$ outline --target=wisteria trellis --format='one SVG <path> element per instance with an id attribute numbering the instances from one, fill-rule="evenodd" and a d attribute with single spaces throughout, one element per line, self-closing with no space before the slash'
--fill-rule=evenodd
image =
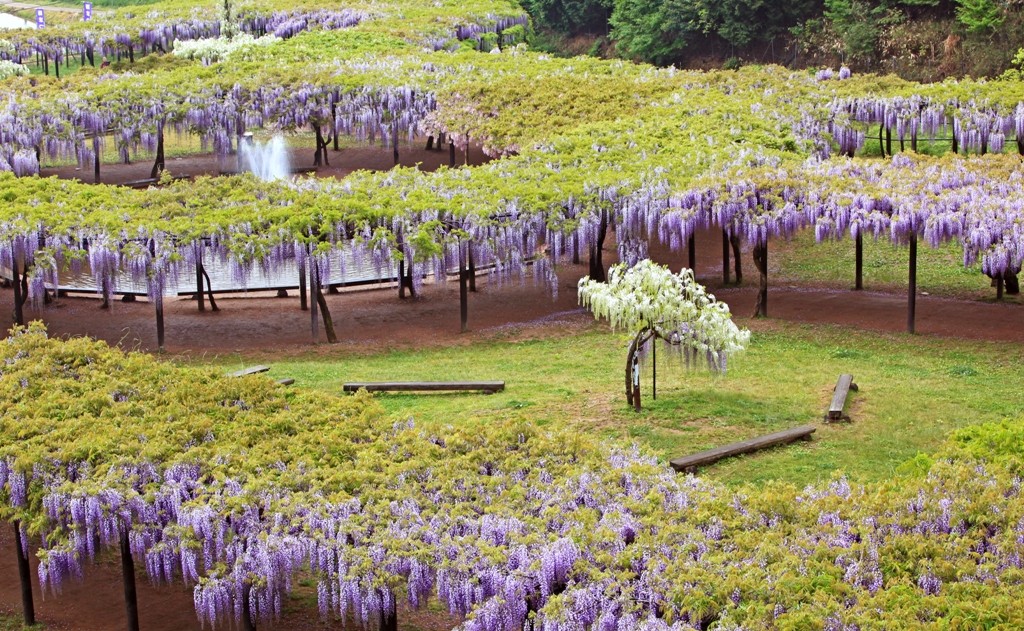
<path id="1" fill-rule="evenodd" d="M 453 427 L 442 437 L 416 428 L 412 421 L 391 424 L 366 397 L 337 400 L 311 393 L 286 393 L 264 378 L 232 379 L 158 363 L 147 355 L 122 353 L 90 339 L 52 340 L 36 325 L 0 345 L 2 365 L 0 435 L 20 438 L 0 444 L 0 516 L 33 526 L 21 536 L 41 542 L 40 580 L 47 590 L 58 590 L 101 550 L 123 540 L 153 581 L 193 584 L 197 616 L 205 624 L 241 619 L 244 602 L 255 621 L 274 617 L 299 572 L 310 572 L 317 582 L 320 613 L 325 617 L 350 612 L 365 625 L 393 617 L 399 599 L 419 608 L 435 597 L 470 630 L 547 629 L 622 629 L 764 628 L 813 620 L 835 629 L 880 623 L 897 626 L 909 618 L 938 621 L 945 611 L 978 603 L 1006 623 L 1021 622 L 1015 599 L 1022 592 L 1020 542 L 1024 536 L 1024 505 L 1019 501 L 1021 482 L 1011 466 L 967 458 L 937 461 L 928 475 L 862 487 L 841 479 L 814 488 L 730 490 L 693 477 L 677 475 L 637 450 L 609 450 L 577 435 L 546 433 L 531 425 L 499 424 L 485 430 Z M 20 405 L 43 396 L 65 410 L 58 434 L 47 410 Z"/>

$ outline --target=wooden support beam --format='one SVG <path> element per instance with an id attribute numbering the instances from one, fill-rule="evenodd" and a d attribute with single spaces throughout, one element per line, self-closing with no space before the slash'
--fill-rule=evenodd
<path id="1" fill-rule="evenodd" d="M 915 331 L 916 307 L 917 261 L 917 235 L 915 231 L 911 236 L 909 257 L 908 290 L 907 332 L 913 334 Z"/>
<path id="2" fill-rule="evenodd" d="M 34 606 L 31 582 L 31 573 L 28 556 L 29 551 L 26 546 L 23 546 L 21 534 L 21 524 L 16 519 L 13 523 L 14 531 L 14 536 L 22 595 L 23 617 L 25 626 L 33 626 L 35 622 Z"/>
<path id="3" fill-rule="evenodd" d="M 848 394 L 850 390 L 856 391 L 860 388 L 853 382 L 853 376 L 850 374 L 841 374 L 838 379 L 829 408 L 826 418 L 827 421 L 850 420 L 849 416 L 844 416 L 843 412 Z"/>
<path id="4" fill-rule="evenodd" d="M 505 386 L 505 381 L 462 381 L 440 382 L 399 382 L 349 382 L 343 384 L 343 392 L 356 392 L 361 389 L 365 389 L 370 392 L 394 392 L 403 391 L 408 392 L 419 391 L 428 392 L 451 391 L 483 391 L 489 394 L 504 390 Z"/>
<path id="5" fill-rule="evenodd" d="M 229 373 L 224 376 L 231 377 L 238 377 L 261 373 L 269 371 L 271 367 L 264 365 L 256 365 L 248 367 Z"/>
<path id="6" fill-rule="evenodd" d="M 127 532 L 122 532 L 120 540 L 120 545 L 122 572 L 126 611 L 126 624 L 128 631 L 139 631 L 138 608 L 134 563 L 132 556 Z"/>
<path id="7" fill-rule="evenodd" d="M 725 458 L 748 453 L 800 440 L 811 440 L 811 434 L 817 430 L 813 425 L 805 425 L 708 450 L 695 454 L 671 460 L 669 465 L 678 472 L 690 472 L 701 466 L 713 463 Z"/>

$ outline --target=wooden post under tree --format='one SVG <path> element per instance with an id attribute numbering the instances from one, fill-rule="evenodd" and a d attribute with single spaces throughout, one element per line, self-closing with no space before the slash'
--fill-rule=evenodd
<path id="1" fill-rule="evenodd" d="M 449 167 L 454 169 L 455 165 L 455 146 L 453 141 L 449 141 Z"/>
<path id="2" fill-rule="evenodd" d="M 316 263 L 311 257 L 307 257 L 309 264 L 309 289 L 314 295 L 314 299 L 310 301 L 311 329 L 312 342 L 315 344 L 319 342 L 318 301 L 315 296 L 319 290 L 318 267 Z"/>
<path id="3" fill-rule="evenodd" d="M 730 280 L 730 243 L 728 231 L 727 229 L 722 229 L 722 249 L 723 271 L 723 284 L 728 285 Z"/>
<path id="4" fill-rule="evenodd" d="M 300 309 L 304 311 L 308 309 L 307 302 L 307 292 L 305 270 L 305 261 L 303 261 L 298 263 L 300 305 Z"/>
<path id="5" fill-rule="evenodd" d="M 691 232 L 688 241 L 688 267 L 695 272 L 696 263 L 695 242 L 695 233 Z"/>
<path id="6" fill-rule="evenodd" d="M 397 617 L 396 612 L 393 608 L 391 611 L 385 611 L 382 607 L 379 617 L 379 631 L 397 631 Z"/>
<path id="7" fill-rule="evenodd" d="M 398 130 L 397 123 L 394 123 L 392 132 L 393 146 L 393 157 L 394 163 L 397 167 L 400 161 L 399 151 L 398 136 Z"/>
<path id="8" fill-rule="evenodd" d="M 156 301 L 156 323 L 157 331 L 158 351 L 163 353 L 165 344 L 165 329 L 163 305 L 163 296 L 157 296 Z"/>
<path id="9" fill-rule="evenodd" d="M 459 244 L 459 281 L 460 303 L 460 320 L 461 326 L 460 330 L 463 334 L 468 331 L 468 271 L 466 263 L 465 246 L 461 241 Z"/>
<path id="10" fill-rule="evenodd" d="M 910 240 L 908 294 L 907 332 L 913 334 L 915 331 L 916 299 L 917 244 L 917 236 L 916 231 L 911 234 Z"/>
<path id="11" fill-rule="evenodd" d="M 24 297 L 22 294 L 22 281 L 19 269 L 22 263 L 18 261 L 19 256 L 15 255 L 12 266 L 12 282 L 14 293 L 14 320 L 16 325 L 25 326 L 24 309 Z"/>
<path id="12" fill-rule="evenodd" d="M 100 171 L 101 157 L 99 135 L 98 131 L 94 133 L 92 141 L 92 147 L 94 155 L 93 165 L 94 167 L 94 183 L 100 183 Z"/>
<path id="13" fill-rule="evenodd" d="M 339 132 L 337 124 L 337 102 L 332 100 L 331 107 L 331 114 L 333 137 L 333 150 L 338 153 L 339 149 Z"/>
<path id="14" fill-rule="evenodd" d="M 861 231 L 858 226 L 858 231 L 855 240 L 855 290 L 863 290 L 863 237 Z"/>
<path id="15" fill-rule="evenodd" d="M 730 231 L 729 237 L 733 252 L 733 256 L 735 264 L 735 281 L 738 285 L 742 283 L 741 242 L 740 234 Z"/>
<path id="16" fill-rule="evenodd" d="M 127 631 L 139 631 L 138 609 L 134 563 L 131 552 L 128 534 L 126 530 L 121 533 L 120 542 L 121 563 L 126 612 Z"/>
<path id="17" fill-rule="evenodd" d="M 196 296 L 198 304 L 198 311 L 205 312 L 204 289 L 203 265 L 201 259 L 201 249 L 197 248 L 196 271 Z"/>
<path id="18" fill-rule="evenodd" d="M 469 291 L 475 293 L 477 292 L 476 283 L 476 270 L 472 244 L 468 242 L 467 246 L 468 268 L 467 272 L 468 274 L 468 283 Z"/>
<path id="19" fill-rule="evenodd" d="M 164 171 L 165 167 L 164 134 L 164 124 L 162 119 L 157 122 L 157 144 L 155 161 L 150 174 L 150 178 L 158 178 L 160 174 Z"/>
<path id="20" fill-rule="evenodd" d="M 165 343 L 164 311 L 163 310 L 163 297 L 162 292 L 155 294 L 154 300 L 156 313 L 156 321 L 158 348 L 158 352 L 163 352 Z M 150 253 L 152 258 L 155 258 L 155 243 L 150 240 Z"/>
<path id="21" fill-rule="evenodd" d="M 256 626 L 252 618 L 250 601 L 251 595 L 251 584 L 246 582 L 243 587 L 241 609 L 241 627 L 242 631 L 256 631 Z"/>
<path id="22" fill-rule="evenodd" d="M 759 289 L 755 309 L 754 317 L 768 317 L 768 246 L 766 238 L 763 242 L 759 240 L 754 246 L 753 251 L 753 258 L 755 266 L 758 269 L 760 278 Z"/>
<path id="23" fill-rule="evenodd" d="M 34 606 L 31 581 L 31 573 L 28 556 L 29 550 L 23 544 L 21 533 L 21 523 L 16 519 L 13 523 L 15 544 L 19 574 L 21 590 L 24 624 L 29 627 L 35 624 Z"/>

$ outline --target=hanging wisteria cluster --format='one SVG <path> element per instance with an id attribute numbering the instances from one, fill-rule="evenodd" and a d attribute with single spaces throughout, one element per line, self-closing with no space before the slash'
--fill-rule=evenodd
<path id="1" fill-rule="evenodd" d="M 316 578 L 321 616 L 352 614 L 366 624 L 394 616 L 399 599 L 421 608 L 434 599 L 463 619 L 465 631 L 503 631 L 528 625 L 548 629 L 687 629 L 779 626 L 829 618 L 845 625 L 937 620 L 945 609 L 981 603 L 1004 621 L 1021 621 L 1014 602 L 1022 591 L 1019 541 L 1024 535 L 1021 482 L 1006 466 L 969 459 L 939 461 L 929 475 L 859 488 L 842 479 L 819 487 L 730 490 L 691 476 L 680 477 L 648 456 L 522 425 L 450 428 L 442 438 L 406 422 L 388 422 L 368 399 L 329 400 L 311 393 L 286 393 L 264 378 L 226 379 L 203 371 L 170 367 L 84 339 L 53 341 L 38 327 L 13 335 L 0 348 L 2 407 L 20 412 L 0 414 L 0 435 L 19 438 L 0 442 L 0 517 L 33 525 L 21 535 L 41 543 L 40 581 L 49 592 L 83 576 L 83 564 L 127 537 L 129 551 L 155 583 L 182 581 L 193 586 L 197 616 L 205 625 L 241 620 L 244 600 L 255 621 L 276 616 L 300 571 Z M 59 433 L 44 406 L 25 406 L 26 400 L 49 401 L 65 410 Z"/>

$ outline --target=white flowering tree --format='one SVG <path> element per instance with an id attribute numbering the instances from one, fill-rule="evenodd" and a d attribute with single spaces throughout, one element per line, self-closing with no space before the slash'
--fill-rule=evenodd
<path id="1" fill-rule="evenodd" d="M 675 275 L 666 267 L 645 259 L 629 269 L 622 263 L 610 269 L 607 284 L 585 277 L 579 281 L 579 301 L 599 319 L 606 318 L 614 329 L 626 329 L 632 336 L 627 355 L 625 379 L 627 401 L 640 411 L 639 361 L 646 344 L 660 339 L 672 349 L 683 353 L 688 366 L 702 365 L 713 371 L 725 373 L 729 355 L 744 349 L 751 333 L 736 326 L 727 305 L 718 301 L 694 280 L 692 270 L 686 269 Z"/>

